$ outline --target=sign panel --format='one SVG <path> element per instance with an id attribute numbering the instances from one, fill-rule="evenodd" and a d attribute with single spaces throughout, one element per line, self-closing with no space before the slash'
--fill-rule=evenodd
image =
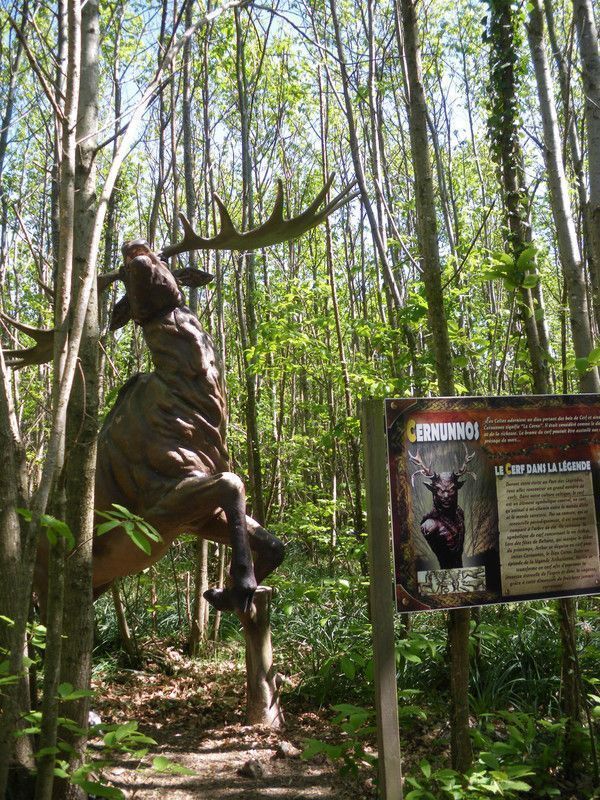
<path id="1" fill-rule="evenodd" d="M 399 611 L 408 611 L 463 607 L 502 602 L 600 593 L 599 527 L 600 513 L 600 395 L 387 399 L 386 416 L 397 602 Z"/>

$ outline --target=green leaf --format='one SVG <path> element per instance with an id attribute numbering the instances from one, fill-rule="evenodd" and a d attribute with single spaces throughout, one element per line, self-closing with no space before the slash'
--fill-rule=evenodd
<path id="1" fill-rule="evenodd" d="M 133 518 L 134 516 L 131 511 L 130 511 L 125 507 L 116 503 L 112 503 L 112 507 L 116 509 L 122 513 L 124 517 L 129 518 Z"/>
<path id="2" fill-rule="evenodd" d="M 25 508 L 15 508 L 16 512 L 24 519 L 28 522 L 31 522 L 33 518 L 33 514 L 32 513 L 29 509 Z"/>
<path id="3" fill-rule="evenodd" d="M 43 758 L 44 756 L 51 755 L 55 755 L 60 752 L 57 746 L 50 747 L 45 747 L 40 749 L 34 753 L 34 757 L 37 759 Z"/>
<path id="4" fill-rule="evenodd" d="M 40 518 L 40 522 L 41 526 L 46 528 L 48 537 L 52 545 L 56 544 L 58 537 L 64 537 L 68 550 L 72 550 L 75 545 L 75 538 L 69 526 L 65 522 L 45 513 Z"/>
<path id="5" fill-rule="evenodd" d="M 517 791 L 522 791 L 526 792 L 530 790 L 531 786 L 523 781 L 513 780 L 503 780 L 503 788 L 511 789 Z"/>
<path id="6" fill-rule="evenodd" d="M 71 683 L 66 682 L 59 685 L 58 690 L 58 694 L 61 701 L 67 701 L 79 699 L 83 697 L 93 696 L 94 692 L 90 690 L 80 689 L 75 689 Z"/>
<path id="7" fill-rule="evenodd" d="M 525 288 L 533 288 L 538 284 L 540 276 L 537 274 L 527 273 L 524 278 L 521 285 Z"/>
<path id="8" fill-rule="evenodd" d="M 590 353 L 587 358 L 588 362 L 590 366 L 600 366 L 600 347 L 595 347 Z"/>
<path id="9" fill-rule="evenodd" d="M 181 765 L 171 761 L 164 756 L 156 756 L 153 760 L 151 769 L 157 772 L 178 775 L 182 775 L 193 776 L 197 774 L 196 772 Z"/>
<path id="10" fill-rule="evenodd" d="M 429 779 L 431 775 L 431 766 L 428 761 L 427 761 L 423 759 L 420 763 L 419 765 L 421 770 L 425 776 L 425 777 Z"/>
<path id="11" fill-rule="evenodd" d="M 301 754 L 301 758 L 307 760 L 313 757 L 318 754 L 325 752 L 327 747 L 325 743 L 319 740 L 311 739 L 305 740 L 304 748 Z"/>
<path id="12" fill-rule="evenodd" d="M 162 537 L 158 531 L 151 525 L 143 520 L 142 518 L 137 521 L 138 528 L 145 533 L 146 536 L 151 540 L 157 542 L 162 542 Z"/>
<path id="13" fill-rule="evenodd" d="M 107 786 L 98 782 L 90 781 L 86 779 L 73 779 L 73 783 L 75 783 L 87 792 L 92 795 L 110 800 L 126 800 L 125 796 L 121 790 L 114 787 Z"/>
<path id="14" fill-rule="evenodd" d="M 508 267 L 513 267 L 515 262 L 512 256 L 507 253 L 501 252 L 493 252 L 492 255 L 493 260 L 498 263 L 504 265 Z"/>
<path id="15" fill-rule="evenodd" d="M 54 776 L 60 778 L 67 779 L 69 778 L 69 774 L 65 770 L 63 767 L 55 767 L 53 772 Z"/>
<path id="16" fill-rule="evenodd" d="M 345 656 L 341 658 L 340 664 L 342 671 L 346 677 L 352 680 L 355 676 L 356 672 L 355 666 L 352 660 L 349 657 Z"/>
<path id="17" fill-rule="evenodd" d="M 518 269 L 523 270 L 527 270 L 534 262 L 538 251 L 536 246 L 532 245 L 524 249 L 520 254 L 517 259 L 516 265 Z"/>
<path id="18" fill-rule="evenodd" d="M 138 547 L 149 556 L 151 553 L 151 546 L 146 536 L 141 532 L 132 527 L 124 526 L 126 527 L 126 531 L 130 538 L 134 543 Z"/>
<path id="19" fill-rule="evenodd" d="M 110 520 L 97 526 L 96 527 L 96 535 L 100 536 L 121 525 L 121 520 Z"/>

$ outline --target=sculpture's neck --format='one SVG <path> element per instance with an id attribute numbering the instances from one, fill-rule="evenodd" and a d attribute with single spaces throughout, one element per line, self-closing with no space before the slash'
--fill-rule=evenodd
<path id="1" fill-rule="evenodd" d="M 143 326 L 144 336 L 151 352 L 156 374 L 176 392 L 188 394 L 192 392 L 206 396 L 224 409 L 224 396 L 221 384 L 220 366 L 217 362 L 216 355 L 211 338 L 202 328 L 196 317 L 185 307 L 177 308 L 151 320 Z"/>

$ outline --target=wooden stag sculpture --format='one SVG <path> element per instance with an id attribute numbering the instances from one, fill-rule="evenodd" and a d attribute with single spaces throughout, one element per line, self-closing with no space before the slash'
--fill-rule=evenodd
<path id="1" fill-rule="evenodd" d="M 95 538 L 93 553 L 93 583 L 95 598 L 107 590 L 115 578 L 139 572 L 160 558 L 177 536 L 185 532 L 232 546 L 229 585 L 226 589 L 209 589 L 204 595 L 216 609 L 249 612 L 256 587 L 284 560 L 284 544 L 245 513 L 244 482 L 231 471 L 225 441 L 226 408 L 221 375 L 212 341 L 185 303 L 179 285 L 203 285 L 213 279 L 211 275 L 196 269 L 170 270 L 165 262 L 174 255 L 195 250 L 221 250 L 250 251 L 295 238 L 317 225 L 349 199 L 349 186 L 321 209 L 331 185 L 331 179 L 303 213 L 286 221 L 283 216 L 283 190 L 280 182 L 273 212 L 264 224 L 247 232 L 237 231 L 223 202 L 215 195 L 221 221 L 219 233 L 208 239 L 196 234 L 183 214 L 184 238 L 155 255 L 143 239 L 123 245 L 124 264 L 118 272 L 98 278 L 101 289 L 118 279 L 123 281 L 127 293 L 115 306 L 111 328 L 116 329 L 132 319 L 140 326 L 152 356 L 154 372 L 135 374 L 122 388 L 102 427 L 99 438 L 94 507 L 100 511 L 111 510 L 112 503 L 120 504 L 155 527 L 163 539 L 154 545 L 149 556 L 136 546 L 121 527 Z M 50 360 L 52 343 L 48 333 L 12 323 L 38 341 L 32 349 L 7 352 L 7 362 L 16 367 Z M 46 589 L 47 542 L 42 543 L 38 557 L 35 589 L 43 600 Z"/>

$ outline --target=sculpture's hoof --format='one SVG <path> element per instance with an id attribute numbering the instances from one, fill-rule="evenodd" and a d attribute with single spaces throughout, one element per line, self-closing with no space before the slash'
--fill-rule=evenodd
<path id="1" fill-rule="evenodd" d="M 229 590 L 227 589 L 219 589 L 211 588 L 204 592 L 203 597 L 216 609 L 222 611 L 230 611 L 234 610 L 233 599 Z"/>
<path id="2" fill-rule="evenodd" d="M 237 589 L 233 588 L 219 589 L 212 588 L 207 590 L 203 596 L 215 609 L 222 611 L 237 611 L 244 614 L 250 613 L 252 609 L 252 604 L 255 588 L 248 589 Z"/>

